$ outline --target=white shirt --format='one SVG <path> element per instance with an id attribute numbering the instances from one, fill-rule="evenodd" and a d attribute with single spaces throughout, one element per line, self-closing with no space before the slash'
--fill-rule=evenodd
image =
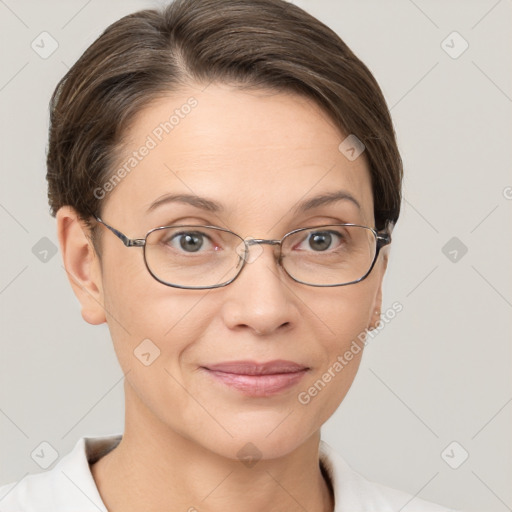
<path id="1" fill-rule="evenodd" d="M 62 458 L 51 470 L 26 476 L 21 481 L 0 487 L 0 512 L 108 512 L 102 500 L 92 475 L 89 465 L 95 462 L 115 448 L 122 438 L 122 433 L 108 436 L 80 438 L 71 452 Z M 324 441 L 320 441 L 320 458 L 330 477 L 335 496 L 335 512 L 455 512 L 448 509 L 412 496 L 406 493 L 370 481 L 350 468 L 348 464 Z"/>

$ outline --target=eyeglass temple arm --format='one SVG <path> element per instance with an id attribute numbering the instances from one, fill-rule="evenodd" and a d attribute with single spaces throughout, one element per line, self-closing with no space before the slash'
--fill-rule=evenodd
<path id="1" fill-rule="evenodd" d="M 377 234 L 377 242 L 380 247 L 382 247 L 391 243 L 391 235 L 388 233 Z"/>
<path id="2" fill-rule="evenodd" d="M 115 235 L 121 240 L 126 247 L 139 247 L 145 245 L 145 239 L 131 239 L 122 233 L 105 222 L 97 216 L 95 216 L 95 219 L 106 227 Z"/>
<path id="3" fill-rule="evenodd" d="M 379 249 L 391 243 L 391 233 L 393 229 L 394 225 L 394 223 L 389 221 L 383 231 L 377 233 L 377 245 L 378 249 Z"/>

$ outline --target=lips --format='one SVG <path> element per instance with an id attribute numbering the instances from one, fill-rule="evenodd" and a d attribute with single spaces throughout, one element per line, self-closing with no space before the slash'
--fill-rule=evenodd
<path id="1" fill-rule="evenodd" d="M 282 374 L 298 372 L 307 369 L 307 367 L 292 361 L 280 360 L 276 360 L 263 363 L 258 363 L 251 361 L 236 361 L 228 362 L 212 365 L 208 365 L 206 368 L 212 371 L 218 371 L 228 373 L 243 375 L 261 375 Z"/>
<path id="2" fill-rule="evenodd" d="M 278 360 L 262 363 L 257 363 L 253 361 L 234 361 L 221 363 L 202 367 L 213 379 L 248 396 L 257 397 L 266 397 L 280 393 L 292 387 L 299 382 L 310 368 L 292 361 Z"/>

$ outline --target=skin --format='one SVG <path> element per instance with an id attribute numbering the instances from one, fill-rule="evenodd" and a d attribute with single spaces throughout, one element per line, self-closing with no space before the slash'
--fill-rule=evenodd
<path id="1" fill-rule="evenodd" d="M 144 266 L 141 248 L 125 248 L 121 241 L 101 225 L 101 260 L 92 247 L 87 230 L 71 207 L 62 207 L 57 214 L 58 231 L 64 262 L 85 321 L 95 325 L 107 322 L 120 365 L 125 375 L 125 433 L 119 446 L 92 466 L 93 477 L 109 511 L 172 510 L 226 511 L 333 510 L 333 500 L 318 464 L 321 425 L 333 414 L 352 385 L 363 350 L 307 405 L 300 404 L 296 396 L 318 380 L 363 330 L 375 326 L 381 306 L 381 287 L 388 257 L 383 250 L 371 274 L 360 283 L 343 287 L 317 288 L 294 282 L 278 266 L 271 246 L 265 245 L 231 285 L 213 290 L 185 290 L 168 287 L 154 280 Z M 177 221 L 225 226 L 244 237 L 280 239 L 287 232 L 303 226 L 348 222 L 374 226 L 372 189 L 365 153 L 351 163 L 337 148 L 345 137 L 314 102 L 298 95 L 263 91 L 241 91 L 226 85 L 211 84 L 204 90 L 198 84 L 159 100 L 138 115 L 127 134 L 126 155 L 140 147 L 154 128 L 193 94 L 199 105 L 115 187 L 103 204 L 102 218 L 132 238 L 143 237 L 149 229 Z M 216 382 L 199 368 L 207 364 L 250 359 L 259 362 L 285 358 L 311 367 L 297 386 L 271 397 L 251 398 Z M 147 207 L 168 192 L 194 194 L 220 202 L 225 210 L 214 214 L 186 204 L 168 204 L 147 213 Z M 325 205 L 300 215 L 291 214 L 298 201 L 338 189 L 349 191 L 360 203 L 361 210 L 347 200 Z M 135 348 L 147 337 L 160 349 L 160 356 L 149 366 L 144 366 L 134 355 Z M 262 458 L 250 468 L 240 462 L 236 453 L 249 442 L 258 448 Z"/>

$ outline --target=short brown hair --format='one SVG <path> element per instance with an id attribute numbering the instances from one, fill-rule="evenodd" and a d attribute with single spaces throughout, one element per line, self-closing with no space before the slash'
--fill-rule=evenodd
<path id="1" fill-rule="evenodd" d="M 316 101 L 328 114 L 343 135 L 353 134 L 364 143 L 371 175 L 376 227 L 382 230 L 388 222 L 395 223 L 399 216 L 401 200 L 402 164 L 389 111 L 380 88 L 369 70 L 331 29 L 298 7 L 283 0 L 177 0 L 160 10 L 145 10 L 126 16 L 109 26 L 85 52 L 58 84 L 50 102 L 50 126 L 47 165 L 48 193 L 52 216 L 64 205 L 71 205 L 84 221 L 101 212 L 101 201 L 93 192 L 112 176 L 124 133 L 134 116 L 155 99 L 193 83 L 206 84 L 213 82 L 299 93 Z"/>

